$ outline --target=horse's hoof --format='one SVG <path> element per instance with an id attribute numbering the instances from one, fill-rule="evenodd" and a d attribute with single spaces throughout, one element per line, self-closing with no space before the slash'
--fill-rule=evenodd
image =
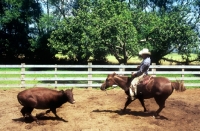
<path id="1" fill-rule="evenodd" d="M 144 110 L 145 114 L 147 111 L 145 108 Z"/>
<path id="2" fill-rule="evenodd" d="M 37 119 L 36 122 L 38 125 L 42 125 L 41 124 Z"/>
<path id="3" fill-rule="evenodd" d="M 124 115 L 126 112 L 126 111 L 122 109 L 119 113 L 120 115 Z"/>
<path id="4" fill-rule="evenodd" d="M 126 109 L 121 109 L 121 112 L 125 112 Z"/>
<path id="5" fill-rule="evenodd" d="M 37 114 L 36 115 L 37 119 L 38 118 L 43 116 L 43 114 L 41 113 Z"/>
<path id="6" fill-rule="evenodd" d="M 154 120 L 155 119 L 159 119 L 161 117 L 158 115 L 153 115 Z"/>

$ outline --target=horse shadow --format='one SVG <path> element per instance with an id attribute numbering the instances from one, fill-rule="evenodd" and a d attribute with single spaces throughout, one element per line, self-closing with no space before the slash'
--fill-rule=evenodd
<path id="1" fill-rule="evenodd" d="M 40 117 L 37 117 L 38 120 L 50 120 L 54 121 L 55 120 L 59 121 L 68 122 L 68 121 L 62 118 L 60 118 L 49 116 L 44 116 Z M 20 118 L 12 119 L 13 121 L 20 122 L 31 123 L 35 121 L 36 120 L 31 119 L 33 118 L 27 117 L 25 118 L 23 117 Z"/>
<path id="2" fill-rule="evenodd" d="M 168 118 L 164 116 L 161 116 L 161 115 L 157 117 L 154 117 L 154 116 L 155 112 L 151 111 L 144 112 L 142 111 L 132 111 L 129 109 L 124 110 L 126 111 L 120 110 L 102 110 L 96 109 L 98 110 L 94 110 L 91 112 L 96 112 L 100 113 L 103 112 L 112 113 L 116 113 L 120 115 L 131 115 L 135 116 L 148 117 L 153 117 L 156 119 L 167 120 L 168 120 Z"/>

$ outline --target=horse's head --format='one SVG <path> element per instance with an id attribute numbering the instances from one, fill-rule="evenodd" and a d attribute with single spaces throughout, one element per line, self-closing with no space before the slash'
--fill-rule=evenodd
<path id="1" fill-rule="evenodd" d="M 112 85 L 116 84 L 114 78 L 117 74 L 114 72 L 113 74 L 109 74 L 106 79 L 104 83 L 102 84 L 100 88 L 101 90 L 105 90 L 109 87 L 114 86 Z"/>

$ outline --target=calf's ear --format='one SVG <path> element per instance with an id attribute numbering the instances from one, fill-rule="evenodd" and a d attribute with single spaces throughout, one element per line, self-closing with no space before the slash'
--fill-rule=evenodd
<path id="1" fill-rule="evenodd" d="M 73 88 L 71 88 L 71 91 L 73 91 Z"/>

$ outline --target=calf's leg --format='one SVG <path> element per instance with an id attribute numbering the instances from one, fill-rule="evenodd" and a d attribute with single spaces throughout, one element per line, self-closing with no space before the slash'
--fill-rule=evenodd
<path id="1" fill-rule="evenodd" d="M 23 107 L 21 110 L 21 112 L 24 118 L 26 117 L 26 115 L 30 117 L 31 118 L 37 122 L 35 123 L 39 123 L 37 118 L 31 114 L 34 108 L 30 107 Z"/>
<path id="2" fill-rule="evenodd" d="M 34 110 L 33 109 L 32 107 L 27 107 L 27 108 L 26 112 L 27 110 L 26 114 L 34 120 L 37 122 L 35 123 L 38 123 L 38 119 L 30 113 Z"/>
<path id="3" fill-rule="evenodd" d="M 25 117 L 26 117 L 27 114 L 30 118 L 31 117 L 31 113 L 33 110 L 33 108 L 24 106 L 21 110 L 21 112 L 24 118 Z"/>
<path id="4" fill-rule="evenodd" d="M 46 112 L 42 112 L 36 115 L 36 117 L 41 117 L 45 115 L 46 114 L 50 113 L 51 110 L 47 110 Z"/>
<path id="5" fill-rule="evenodd" d="M 25 119 L 26 111 L 26 107 L 22 107 L 21 111 L 20 111 L 22 114 Z"/>
<path id="6" fill-rule="evenodd" d="M 54 115 L 58 118 L 60 118 L 56 113 L 56 108 L 50 108 L 50 111 L 52 111 Z"/>

